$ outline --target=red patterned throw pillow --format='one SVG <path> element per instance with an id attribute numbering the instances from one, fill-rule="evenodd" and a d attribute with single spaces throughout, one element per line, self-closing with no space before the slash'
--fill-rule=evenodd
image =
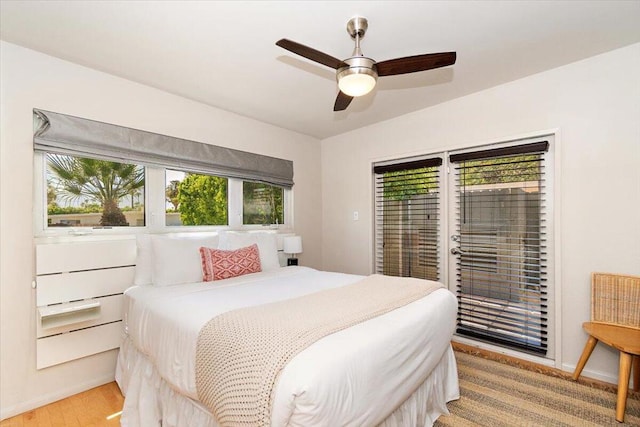
<path id="1" fill-rule="evenodd" d="M 253 245 L 235 250 L 221 250 L 204 247 L 200 247 L 200 251 L 203 271 L 203 281 L 209 281 L 220 280 L 262 271 L 257 243 Z"/>

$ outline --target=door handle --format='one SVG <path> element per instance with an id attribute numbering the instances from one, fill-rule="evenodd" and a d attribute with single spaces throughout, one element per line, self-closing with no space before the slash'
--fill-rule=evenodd
<path id="1" fill-rule="evenodd" d="M 456 255 L 460 255 L 465 254 L 464 250 L 463 252 L 459 247 L 455 247 L 450 250 L 451 254 Z"/>

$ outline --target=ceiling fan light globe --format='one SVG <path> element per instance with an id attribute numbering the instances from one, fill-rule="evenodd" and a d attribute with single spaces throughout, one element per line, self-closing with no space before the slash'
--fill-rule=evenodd
<path id="1" fill-rule="evenodd" d="M 376 86 L 376 76 L 371 69 L 363 68 L 348 68 L 339 74 L 338 79 L 338 85 L 340 90 L 347 95 L 354 97 L 362 96 L 367 94 Z"/>

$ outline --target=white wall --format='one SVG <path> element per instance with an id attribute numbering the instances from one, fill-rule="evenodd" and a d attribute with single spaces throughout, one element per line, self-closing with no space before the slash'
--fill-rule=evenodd
<path id="1" fill-rule="evenodd" d="M 112 351 L 36 372 L 34 293 L 30 286 L 34 271 L 32 216 L 33 157 L 31 112 L 34 107 L 170 135 L 294 160 L 294 186 L 295 230 L 304 237 L 304 252 L 300 260 L 306 265 L 344 272 L 369 273 L 372 267 L 371 162 L 377 159 L 438 151 L 463 145 L 505 140 L 513 136 L 556 128 L 560 130 L 561 171 L 559 235 L 561 239 L 562 337 L 562 367 L 572 370 L 586 339 L 579 325 L 589 317 L 589 272 L 606 270 L 640 275 L 640 43 L 330 139 L 319 144 L 317 140 L 9 44 L 0 41 L 0 406 L 0 419 L 112 379 L 116 352 Z M 584 373 L 616 381 L 617 353 L 598 347 Z M 360 221 L 352 221 L 353 210 L 360 213 Z"/>
<path id="2" fill-rule="evenodd" d="M 32 108 L 38 108 L 169 135 L 292 160 L 294 164 L 294 215 L 295 231 L 304 237 L 304 252 L 300 258 L 304 265 L 318 267 L 322 266 L 321 233 L 320 163 L 320 143 L 316 139 L 279 128 L 57 59 L 1 41 L 0 146 L 0 280 L 0 418 L 4 418 L 87 388 L 113 380 L 116 350 L 39 371 L 35 369 L 35 328 L 34 293 L 30 285 L 34 276 L 33 191 Z"/>
<path id="3" fill-rule="evenodd" d="M 597 271 L 640 274 L 640 43 L 490 89 L 407 115 L 322 141 L 323 257 L 324 269 L 363 274 L 372 272 L 372 161 L 483 143 L 504 141 L 513 137 L 553 129 L 559 129 L 559 179 L 558 196 L 560 220 L 556 225 L 561 244 L 559 254 L 561 301 L 561 358 L 558 365 L 573 371 L 586 339 L 580 325 L 589 318 L 590 272 Z M 617 352 L 598 345 L 583 374 L 617 382 Z M 353 211 L 359 211 L 359 221 L 353 221 Z"/>

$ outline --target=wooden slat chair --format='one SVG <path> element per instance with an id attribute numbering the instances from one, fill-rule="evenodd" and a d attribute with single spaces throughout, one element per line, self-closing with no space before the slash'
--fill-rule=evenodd
<path id="1" fill-rule="evenodd" d="M 591 321 L 583 323 L 583 329 L 590 335 L 573 374 L 573 379 L 577 380 L 597 343 L 600 341 L 620 351 L 619 372 L 616 411 L 616 421 L 624 422 L 624 417 L 630 377 L 633 364 L 633 379 L 634 391 L 638 391 L 640 387 L 640 276 L 635 276 L 601 273 L 592 273 L 591 302 Z"/>

